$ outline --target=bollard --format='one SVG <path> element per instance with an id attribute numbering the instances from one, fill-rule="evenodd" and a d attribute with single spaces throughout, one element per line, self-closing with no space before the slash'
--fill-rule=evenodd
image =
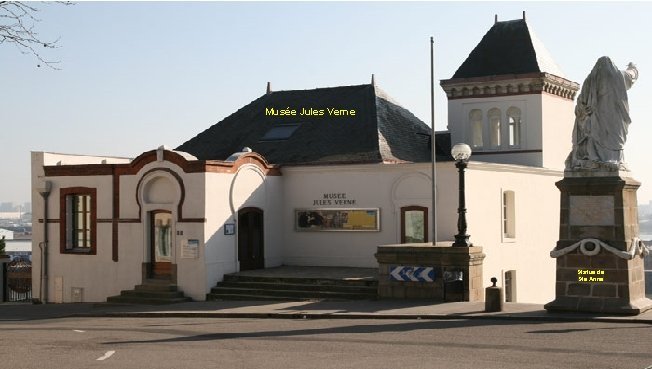
<path id="1" fill-rule="evenodd" d="M 493 285 L 485 289 L 485 312 L 495 312 L 503 310 L 503 291 L 501 287 L 496 286 L 497 279 L 492 276 L 491 281 Z"/>

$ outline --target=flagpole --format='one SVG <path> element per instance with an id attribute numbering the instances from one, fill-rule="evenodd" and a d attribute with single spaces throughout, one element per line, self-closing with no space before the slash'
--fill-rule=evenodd
<path id="1" fill-rule="evenodd" d="M 430 39 L 431 45 L 430 49 L 431 63 L 430 67 L 431 71 L 431 167 L 432 189 L 432 244 L 436 246 L 437 238 L 436 191 L 436 155 L 435 151 L 436 147 L 435 132 L 435 113 L 434 80 L 434 39 L 431 35 Z"/>

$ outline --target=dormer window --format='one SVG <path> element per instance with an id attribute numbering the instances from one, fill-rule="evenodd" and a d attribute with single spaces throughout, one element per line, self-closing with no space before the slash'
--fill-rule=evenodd
<path id="1" fill-rule="evenodd" d="M 279 125 L 275 126 L 268 130 L 260 140 L 261 141 L 274 141 L 285 140 L 289 139 L 292 135 L 298 128 L 300 124 L 288 124 L 284 125 Z"/>

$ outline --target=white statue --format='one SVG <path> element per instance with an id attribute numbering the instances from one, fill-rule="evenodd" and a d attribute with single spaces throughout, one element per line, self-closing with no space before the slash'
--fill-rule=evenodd
<path id="1" fill-rule="evenodd" d="M 572 138 L 573 148 L 566 161 L 566 170 L 627 170 L 624 160 L 623 150 L 630 121 L 627 91 L 638 78 L 638 71 L 635 65 L 630 62 L 624 71 L 619 70 L 607 56 L 599 58 L 589 75 L 584 81 L 575 110 L 576 118 Z"/>

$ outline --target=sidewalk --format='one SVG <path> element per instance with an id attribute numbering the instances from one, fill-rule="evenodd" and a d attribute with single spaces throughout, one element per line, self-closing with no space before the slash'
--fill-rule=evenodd
<path id="1" fill-rule="evenodd" d="M 161 306 L 141 305 L 123 305 L 100 303 L 34 305 L 30 304 L 0 304 L 0 322 L 76 317 L 178 317 L 243 318 L 310 319 L 492 319 L 560 322 L 583 321 L 636 323 L 652 324 L 652 310 L 637 316 L 613 316 L 597 314 L 571 313 L 549 313 L 543 309 L 543 305 L 534 304 L 506 303 L 502 312 L 484 313 L 484 302 L 465 302 L 435 303 L 427 301 L 376 300 L 374 301 L 311 301 L 289 302 L 235 301 L 222 301 L 192 302 Z"/>

